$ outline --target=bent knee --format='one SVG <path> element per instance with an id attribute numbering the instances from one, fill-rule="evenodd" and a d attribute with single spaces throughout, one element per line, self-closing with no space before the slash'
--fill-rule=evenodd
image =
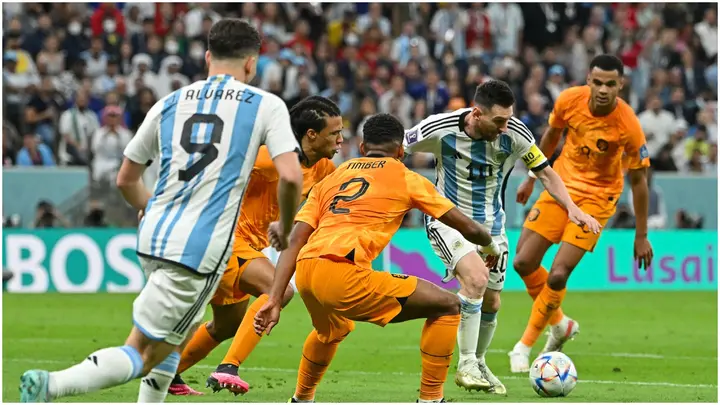
<path id="1" fill-rule="evenodd" d="M 242 320 L 241 319 L 227 318 L 229 319 L 216 320 L 214 319 L 206 324 L 206 328 L 208 333 L 213 339 L 219 342 L 222 342 L 231 338 L 235 336 L 236 332 L 239 327 Z"/>
<path id="2" fill-rule="evenodd" d="M 529 257 L 520 253 L 518 253 L 513 260 L 513 266 L 515 270 L 518 274 L 522 276 L 526 276 L 530 274 L 537 269 L 540 265 L 540 261 L 534 258 Z"/>
<path id="3" fill-rule="evenodd" d="M 461 300 L 456 294 L 448 293 L 445 295 L 442 310 L 443 313 L 440 315 L 457 315 L 461 313 Z"/>
<path id="4" fill-rule="evenodd" d="M 566 287 L 567 282 L 571 273 L 573 269 L 571 267 L 564 265 L 553 265 L 549 274 L 547 283 L 552 289 L 556 290 L 560 290 Z"/>

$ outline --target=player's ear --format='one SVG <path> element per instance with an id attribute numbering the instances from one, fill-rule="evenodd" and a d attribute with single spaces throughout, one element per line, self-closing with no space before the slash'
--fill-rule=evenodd
<path id="1" fill-rule="evenodd" d="M 365 144 L 364 142 L 361 142 L 359 146 L 360 154 L 360 155 L 364 157 L 366 153 L 366 149 Z"/>
<path id="2" fill-rule="evenodd" d="M 212 61 L 211 54 L 209 50 L 207 50 L 205 54 L 205 58 L 206 66 L 210 66 Z"/>
<path id="3" fill-rule="evenodd" d="M 397 159 L 402 160 L 403 160 L 404 156 L 405 156 L 405 152 L 404 148 L 402 144 L 401 144 L 396 148 L 398 148 L 396 152 Z"/>
<path id="4" fill-rule="evenodd" d="M 591 85 L 592 80 L 591 79 L 590 75 L 589 73 L 586 77 L 586 83 L 587 85 Z"/>

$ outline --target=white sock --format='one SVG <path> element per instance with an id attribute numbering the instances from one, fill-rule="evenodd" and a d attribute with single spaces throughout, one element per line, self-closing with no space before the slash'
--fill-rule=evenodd
<path id="1" fill-rule="evenodd" d="M 460 350 L 459 361 L 460 365 L 464 364 L 469 361 L 476 361 L 476 350 L 478 342 L 479 329 L 480 329 L 482 298 L 476 299 L 470 299 L 458 293 L 461 303 L 461 319 L 458 334 L 458 345 Z"/>
<path id="2" fill-rule="evenodd" d="M 139 376 L 144 366 L 143 361 L 137 350 L 130 346 L 122 346 L 102 349 L 91 354 L 81 363 L 64 370 L 50 373 L 48 386 L 50 398 L 54 399 L 97 391 L 103 389 L 123 384 Z"/>
<path id="3" fill-rule="evenodd" d="M 527 346 L 520 341 L 518 341 L 514 347 L 513 350 L 515 352 L 524 353 L 529 355 L 531 351 L 532 347 Z"/>
<path id="4" fill-rule="evenodd" d="M 141 380 L 137 403 L 162 403 L 165 399 L 172 381 L 174 379 L 181 357 L 179 352 L 172 352 L 164 361 L 152 369 L 150 373 Z"/>
<path id="5" fill-rule="evenodd" d="M 479 330 L 479 336 L 477 344 L 477 350 L 476 355 L 478 360 L 484 363 L 486 354 L 491 343 L 497 326 L 497 313 L 493 313 L 481 312 L 481 320 Z"/>

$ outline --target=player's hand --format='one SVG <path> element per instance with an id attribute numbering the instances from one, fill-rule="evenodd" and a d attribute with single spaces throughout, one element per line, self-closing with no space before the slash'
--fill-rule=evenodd
<path id="1" fill-rule="evenodd" d="M 533 192 L 534 188 L 535 179 L 527 177 L 521 184 L 518 188 L 517 192 L 516 201 L 524 206 L 528 201 Z"/>
<path id="2" fill-rule="evenodd" d="M 586 226 L 588 230 L 594 234 L 598 234 L 602 227 L 597 220 L 590 215 L 584 212 L 577 207 L 573 207 L 568 210 L 568 217 L 570 221 L 582 228 Z"/>
<path id="3" fill-rule="evenodd" d="M 254 325 L 255 333 L 261 337 L 263 332 L 269 335 L 274 326 L 279 322 L 281 303 L 278 301 L 273 299 L 269 299 L 256 314 L 254 318 Z"/>
<path id="4" fill-rule="evenodd" d="M 270 224 L 268 228 L 268 233 L 269 239 L 271 246 L 277 250 L 277 251 L 281 251 L 287 248 L 289 243 L 288 240 L 288 235 L 285 235 L 279 222 L 275 221 Z"/>
<path id="5" fill-rule="evenodd" d="M 641 269 L 646 269 L 651 265 L 653 257 L 653 250 L 651 245 L 649 241 L 646 236 L 642 237 L 636 237 L 634 243 L 634 259 L 638 261 L 638 264 Z"/>

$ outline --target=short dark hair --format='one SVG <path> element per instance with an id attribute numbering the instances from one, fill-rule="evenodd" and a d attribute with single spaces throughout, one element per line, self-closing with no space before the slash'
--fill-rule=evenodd
<path id="1" fill-rule="evenodd" d="M 226 18 L 217 22 L 212 26 L 208 35 L 208 49 L 213 57 L 219 59 L 242 59 L 251 55 L 258 55 L 261 45 L 261 40 L 259 32 L 250 24 L 243 20 L 232 18 Z"/>
<path id="2" fill-rule="evenodd" d="M 476 105 L 489 109 L 496 105 L 499 105 L 504 108 L 510 108 L 515 102 L 515 97 L 509 85 L 503 81 L 497 80 L 489 80 L 477 87 L 474 97 L 474 101 Z"/>
<path id="3" fill-rule="evenodd" d="M 310 128 L 317 132 L 322 131 L 326 126 L 326 117 L 337 117 L 342 115 L 338 106 L 331 100 L 325 97 L 319 96 L 311 96 L 302 100 L 290 109 L 291 126 L 297 140 L 300 141 Z"/>
<path id="4" fill-rule="evenodd" d="M 403 125 L 394 115 L 382 113 L 371 116 L 363 126 L 363 143 L 375 145 L 382 145 L 391 143 L 402 144 L 405 129 Z"/>
<path id="5" fill-rule="evenodd" d="M 617 57 L 613 55 L 607 54 L 601 54 L 596 56 L 592 59 L 590 63 L 589 70 L 592 71 L 596 67 L 604 71 L 617 71 L 620 76 L 624 76 L 624 65 L 622 61 Z"/>

